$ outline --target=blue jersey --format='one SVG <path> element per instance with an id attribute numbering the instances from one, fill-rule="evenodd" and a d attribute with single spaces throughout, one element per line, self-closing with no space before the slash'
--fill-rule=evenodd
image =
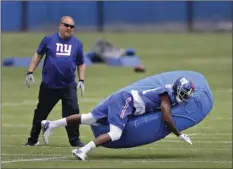
<path id="1" fill-rule="evenodd" d="M 42 82 L 49 88 L 63 88 L 71 86 L 76 86 L 76 80 L 75 82 L 76 74 L 76 69 L 77 65 L 81 65 L 84 64 L 83 47 L 82 42 L 78 39 L 73 36 L 72 36 L 68 39 L 62 39 L 57 32 L 53 34 L 44 37 L 39 46 L 37 50 L 37 53 L 42 56 L 45 54 L 46 56 L 44 62 L 42 73 Z"/>
<path id="2" fill-rule="evenodd" d="M 161 95 L 165 93 L 167 93 L 171 102 L 172 105 L 174 105 L 178 102 L 176 102 L 174 92 L 172 88 L 172 85 L 167 85 L 164 87 L 160 87 L 154 88 L 147 90 L 141 91 L 139 92 L 135 90 L 132 90 L 131 93 L 133 97 L 135 110 L 134 115 L 139 115 L 143 114 L 147 112 L 152 112 L 160 109 L 161 107 Z"/>
<path id="3" fill-rule="evenodd" d="M 138 92 L 140 91 L 133 90 L 129 92 L 125 91 L 122 91 L 114 94 L 109 97 L 103 102 L 94 108 L 91 112 L 92 114 L 96 120 L 103 119 L 107 118 L 107 119 L 109 123 L 119 127 L 119 128 L 123 130 L 128 120 L 128 116 L 133 115 L 137 116 L 146 113 L 153 112 L 157 110 L 160 110 L 161 104 L 161 95 L 165 93 L 167 93 L 171 102 L 172 105 L 174 105 L 178 102 L 176 102 L 174 92 L 172 88 L 172 85 L 167 85 L 164 87 L 160 87 L 147 90 Z"/>

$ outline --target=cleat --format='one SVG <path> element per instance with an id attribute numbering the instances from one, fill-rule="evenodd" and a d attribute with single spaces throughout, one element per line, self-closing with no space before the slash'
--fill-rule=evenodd
<path id="1" fill-rule="evenodd" d="M 87 159 L 87 155 L 80 149 L 74 149 L 73 151 L 72 149 L 72 153 L 78 160 L 85 161 Z"/>
<path id="2" fill-rule="evenodd" d="M 52 133 L 52 128 L 50 126 L 51 122 L 47 120 L 43 120 L 41 123 L 42 129 L 43 134 L 42 134 L 44 142 L 46 143 L 44 144 L 48 144 L 49 142 L 49 138 Z"/>

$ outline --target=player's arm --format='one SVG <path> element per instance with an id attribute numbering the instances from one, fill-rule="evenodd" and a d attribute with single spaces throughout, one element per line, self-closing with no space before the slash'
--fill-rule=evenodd
<path id="1" fill-rule="evenodd" d="M 174 122 L 173 121 L 171 114 L 171 103 L 169 97 L 167 93 L 165 93 L 161 95 L 161 106 L 162 118 L 168 126 L 173 133 L 177 136 L 179 137 L 181 134 L 177 129 Z"/>

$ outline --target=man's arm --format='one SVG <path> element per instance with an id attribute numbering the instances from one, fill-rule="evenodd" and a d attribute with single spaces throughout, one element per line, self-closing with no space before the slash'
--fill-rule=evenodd
<path id="1" fill-rule="evenodd" d="M 42 58 L 46 51 L 47 37 L 45 36 L 40 43 L 40 44 L 36 52 L 33 57 L 29 67 L 28 72 L 32 72 L 33 73 L 37 67 Z"/>
<path id="2" fill-rule="evenodd" d="M 179 137 L 181 134 L 177 129 L 174 122 L 173 122 L 171 114 L 171 103 L 169 98 L 167 94 L 163 94 L 162 96 L 161 94 L 161 104 L 162 118 L 169 127 L 173 133 Z"/>
<path id="3" fill-rule="evenodd" d="M 77 90 L 80 86 L 81 90 L 81 96 L 84 96 L 84 92 L 85 88 L 84 90 L 85 86 L 84 88 L 84 82 L 85 68 L 85 64 L 84 63 L 80 65 L 78 65 L 78 70 L 77 68 L 78 73 L 79 81 L 77 85 Z"/>
<path id="4" fill-rule="evenodd" d="M 42 56 L 36 53 L 35 53 L 30 64 L 29 69 L 28 67 L 28 72 L 34 72 L 42 58 Z"/>
<path id="5" fill-rule="evenodd" d="M 83 80 L 84 82 L 85 74 L 85 64 L 80 64 L 82 65 L 78 65 L 78 69 L 77 69 L 79 80 Z"/>
<path id="6" fill-rule="evenodd" d="M 77 85 L 77 90 L 80 86 L 81 90 L 81 94 L 83 97 L 84 93 L 84 87 L 85 89 L 84 85 L 85 71 L 85 64 L 84 60 L 83 47 L 82 43 L 80 43 L 79 49 L 77 55 L 77 66 L 78 70 L 77 68 L 78 73 L 79 81 Z"/>
<path id="7" fill-rule="evenodd" d="M 35 80 L 33 76 L 33 73 L 37 67 L 42 58 L 46 51 L 46 46 L 47 40 L 46 35 L 41 42 L 38 48 L 36 53 L 35 53 L 29 66 L 28 71 L 26 74 L 26 83 L 27 87 L 31 87 L 30 86 L 31 83 L 35 83 Z"/>

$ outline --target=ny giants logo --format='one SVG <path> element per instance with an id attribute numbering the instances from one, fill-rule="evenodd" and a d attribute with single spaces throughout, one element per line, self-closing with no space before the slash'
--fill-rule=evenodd
<path id="1" fill-rule="evenodd" d="M 56 55 L 59 56 L 70 56 L 71 55 L 71 51 L 72 45 L 63 44 L 57 43 L 56 44 Z"/>

